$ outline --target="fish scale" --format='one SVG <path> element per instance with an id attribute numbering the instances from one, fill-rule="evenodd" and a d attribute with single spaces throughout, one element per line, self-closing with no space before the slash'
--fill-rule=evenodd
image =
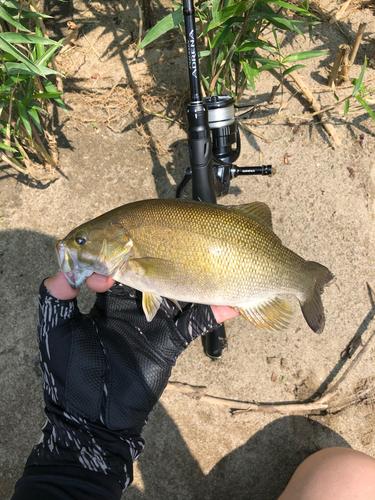
<path id="1" fill-rule="evenodd" d="M 93 272 L 104 274 L 143 292 L 143 308 L 149 321 L 156 313 L 163 297 L 179 301 L 232 306 L 251 322 L 266 330 L 277 331 L 287 326 L 291 322 L 293 308 L 285 295 L 292 295 L 298 299 L 307 322 L 314 331 L 322 331 L 324 324 L 324 312 L 320 296 L 324 286 L 332 280 L 333 276 L 328 269 L 318 263 L 305 260 L 284 246 L 272 230 L 270 209 L 264 203 L 258 202 L 232 207 L 228 207 L 181 200 L 144 200 L 119 207 L 74 229 L 69 235 L 57 244 L 60 265 L 73 286 L 79 286 Z"/>

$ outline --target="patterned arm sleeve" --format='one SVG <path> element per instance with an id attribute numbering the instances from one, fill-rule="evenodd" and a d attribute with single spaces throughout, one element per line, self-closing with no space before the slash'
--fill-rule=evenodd
<path id="1" fill-rule="evenodd" d="M 46 342 L 48 351 L 48 346 L 49 332 L 53 329 L 58 328 L 68 323 L 72 319 L 78 315 L 79 311 L 76 299 L 68 300 L 61 300 L 53 297 L 44 285 L 44 280 L 40 286 L 38 299 L 39 301 L 39 311 L 38 334 L 38 342 Z"/>
<path id="2" fill-rule="evenodd" d="M 176 322 L 176 326 L 181 334 L 185 337 L 188 343 L 189 343 L 199 336 L 205 335 L 219 326 L 217 322 L 210 306 L 198 304 L 191 307 L 177 318 Z"/>
<path id="3" fill-rule="evenodd" d="M 143 449 L 144 441 L 139 435 L 130 436 L 127 430 L 114 432 L 107 428 L 102 417 L 105 409 L 105 388 L 102 395 L 103 407 L 97 420 L 85 418 L 77 413 L 69 411 L 66 387 L 71 358 L 72 339 L 77 338 L 76 346 L 81 344 L 78 338 L 84 329 L 87 337 L 98 336 L 95 325 L 89 317 L 80 313 L 76 300 L 61 300 L 54 298 L 42 283 L 39 295 L 39 315 L 38 332 L 39 352 L 44 392 L 46 420 L 39 443 L 35 445 L 27 461 L 23 475 L 17 484 L 12 500 L 68 500 L 120 499 L 122 491 L 131 483 L 133 476 L 133 462 Z M 83 366 L 91 360 L 90 353 L 81 359 Z"/>

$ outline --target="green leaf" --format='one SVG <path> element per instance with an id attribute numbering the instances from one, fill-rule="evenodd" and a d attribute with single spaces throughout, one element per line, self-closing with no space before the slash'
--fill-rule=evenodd
<path id="1" fill-rule="evenodd" d="M 230 18 L 234 16 L 239 16 L 249 8 L 247 1 L 240 1 L 232 5 L 221 10 L 217 13 L 217 17 L 216 22 L 212 20 L 208 27 L 207 32 L 214 28 L 222 24 Z"/>
<path id="2" fill-rule="evenodd" d="M 0 6 L 0 18 L 4 20 L 15 27 L 22 31 L 24 31 L 28 32 L 30 31 L 12 17 L 4 8 L 3 6 Z"/>
<path id="3" fill-rule="evenodd" d="M 293 10 L 301 13 L 307 15 L 312 15 L 305 9 L 289 3 L 279 0 L 259 0 L 259 4 L 260 3 L 274 4 L 289 10 Z"/>
<path id="4" fill-rule="evenodd" d="M 7 150 L 14 151 L 12 152 L 17 152 L 17 150 L 1 142 L 0 143 L 0 148 Z"/>
<path id="5" fill-rule="evenodd" d="M 22 53 L 6 40 L 1 36 L 4 34 L 0 34 L 0 49 L 1 49 L 17 58 L 17 60 L 21 61 L 29 70 L 31 74 L 43 76 L 43 74 L 39 68 Z M 15 74 L 10 72 L 9 68 L 12 67 L 12 62 L 6 65 L 8 70 L 11 74 Z"/>
<path id="6" fill-rule="evenodd" d="M 10 12 L 11 15 L 18 16 L 19 13 L 21 8 L 21 4 L 15 1 L 11 0 L 7 0 L 2 2 L 2 6 L 7 8 Z M 44 14 L 43 14 L 36 12 L 32 12 L 28 11 L 26 7 L 22 7 L 21 16 L 21 18 L 33 18 L 37 17 L 46 18 L 52 18 L 51 16 Z M 14 14 L 12 12 L 13 10 Z"/>
<path id="7" fill-rule="evenodd" d="M 280 50 L 280 46 L 277 35 L 275 28 L 272 25 L 272 29 L 273 33 L 277 48 L 277 49 L 280 54 L 281 48 Z"/>
<path id="8" fill-rule="evenodd" d="M 59 44 L 51 47 L 46 51 L 42 54 L 42 55 L 36 62 L 37 65 L 40 66 L 45 67 L 55 51 L 62 45 L 62 40 Z"/>
<path id="9" fill-rule="evenodd" d="M 60 75 L 60 73 L 51 69 L 47 67 L 40 67 L 33 65 L 38 69 L 38 73 L 31 68 L 27 65 L 23 63 L 7 63 L 7 67 L 9 74 L 14 75 L 33 75 L 37 74 L 43 76 L 47 76 L 53 74 Z"/>
<path id="10" fill-rule="evenodd" d="M 33 121 L 39 130 L 41 132 L 42 132 L 42 128 L 38 114 L 36 109 L 34 108 L 29 108 L 27 111 L 28 113 L 31 117 Z"/>
<path id="11" fill-rule="evenodd" d="M 22 102 L 18 102 L 17 105 L 19 113 L 20 116 L 24 125 L 29 136 L 32 137 L 32 131 L 31 126 L 26 108 Z"/>
<path id="12" fill-rule="evenodd" d="M 278 61 L 270 59 L 259 57 L 255 57 L 254 60 L 260 62 L 267 64 L 269 64 L 275 67 L 280 67 L 281 65 L 282 64 Z"/>
<path id="13" fill-rule="evenodd" d="M 222 0 L 213 0 L 211 11 L 212 13 L 212 17 L 215 24 L 218 24 L 218 9 L 220 5 L 220 1 Z"/>
<path id="14" fill-rule="evenodd" d="M 339 98 L 335 92 L 334 93 L 334 97 L 336 101 L 339 101 Z"/>
<path id="15" fill-rule="evenodd" d="M 350 102 L 349 99 L 346 99 L 344 103 L 344 116 L 346 117 L 349 111 Z"/>
<path id="16" fill-rule="evenodd" d="M 33 99 L 39 98 L 37 99 L 55 99 L 61 95 L 63 94 L 63 92 L 59 92 L 58 91 L 54 92 L 38 93 L 32 96 Z"/>
<path id="17" fill-rule="evenodd" d="M 10 43 L 15 44 L 30 43 L 30 44 L 53 45 L 60 45 L 62 42 L 57 42 L 44 37 L 30 34 L 18 33 L 5 32 L 0 34 L 0 38 Z"/>
<path id="18" fill-rule="evenodd" d="M 312 51 L 308 51 L 298 52 L 290 55 L 286 57 L 282 60 L 282 63 L 286 63 L 298 61 L 305 60 L 312 58 L 319 57 L 328 53 L 328 51 L 324 50 L 325 51 L 313 50 Z"/>
<path id="19" fill-rule="evenodd" d="M 263 18 L 266 19 L 272 23 L 275 26 L 280 29 L 285 30 L 291 30 L 295 31 L 305 38 L 303 34 L 296 25 L 297 21 L 290 22 L 290 20 L 275 14 L 270 14 L 259 12 L 261 13 L 253 14 L 249 17 L 261 19 Z"/>
<path id="20" fill-rule="evenodd" d="M 306 67 L 305 65 L 296 65 L 286 69 L 283 73 L 283 75 L 284 77 L 292 72 Z"/>
<path id="21" fill-rule="evenodd" d="M 45 88 L 47 92 L 52 93 L 56 93 L 58 92 L 55 86 L 49 80 L 45 80 L 47 81 L 43 82 Z M 60 98 L 62 97 L 56 97 L 58 98 L 54 98 L 55 102 L 67 112 L 67 110 L 64 101 Z"/>
<path id="22" fill-rule="evenodd" d="M 149 31 L 145 37 L 137 47 L 137 51 L 138 51 L 164 34 L 171 29 L 176 28 L 180 24 L 184 24 L 184 19 L 182 7 L 173 12 L 169 14 L 162 19 Z"/>
<path id="23" fill-rule="evenodd" d="M 211 55 L 211 51 L 209 50 L 202 50 L 204 51 L 200 51 L 198 52 L 198 56 L 201 60 L 202 59 Z"/>
<path id="24" fill-rule="evenodd" d="M 201 74 L 201 78 L 206 89 L 208 92 L 210 85 L 208 79 L 202 75 Z"/>
<path id="25" fill-rule="evenodd" d="M 260 41 L 245 41 L 241 46 L 236 49 L 236 52 L 250 51 L 259 48 L 264 48 L 265 45 L 268 45 L 268 42 L 262 41 L 258 40 Z"/>
<path id="26" fill-rule="evenodd" d="M 246 61 L 242 60 L 241 61 L 241 65 L 246 77 L 250 84 L 253 89 L 255 90 L 255 83 L 254 78 L 258 76 L 259 70 L 256 68 L 249 65 Z"/>
<path id="27" fill-rule="evenodd" d="M 226 40 L 229 35 L 233 35 L 232 34 L 231 30 L 233 22 L 228 22 L 224 28 L 219 30 L 218 32 L 213 39 L 211 43 L 211 47 L 214 48 L 220 45 Z M 229 21 L 233 21 L 233 18 L 232 20 Z"/>
<path id="28" fill-rule="evenodd" d="M 264 65 L 260 67 L 258 71 L 261 72 L 272 69 L 276 69 L 282 66 L 280 65 L 282 64 L 277 65 L 277 66 L 273 64 L 264 64 Z"/>
<path id="29" fill-rule="evenodd" d="M 368 104 L 362 97 L 358 96 L 356 96 L 356 98 L 358 101 L 368 113 L 373 120 L 375 121 L 375 114 L 374 112 Z"/>
<path id="30" fill-rule="evenodd" d="M 359 77 L 356 81 L 355 87 L 353 91 L 352 95 L 355 96 L 357 95 L 361 86 L 362 82 L 365 72 L 367 65 L 367 58 L 365 55 L 365 58 L 363 66 Z"/>

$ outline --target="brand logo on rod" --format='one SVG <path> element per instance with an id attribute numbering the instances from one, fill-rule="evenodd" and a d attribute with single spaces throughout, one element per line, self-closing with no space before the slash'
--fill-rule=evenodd
<path id="1" fill-rule="evenodd" d="M 197 77 L 197 58 L 195 46 L 194 30 L 191 30 L 189 34 L 188 46 L 188 50 L 189 66 L 192 72 L 192 74 L 196 79 Z"/>

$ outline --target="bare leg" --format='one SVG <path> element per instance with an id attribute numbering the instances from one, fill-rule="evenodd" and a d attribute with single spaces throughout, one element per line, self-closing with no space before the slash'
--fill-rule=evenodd
<path id="1" fill-rule="evenodd" d="M 375 500 L 375 459 L 363 453 L 347 448 L 339 448 L 335 447 L 321 450 L 307 458 L 298 468 L 281 496 L 278 500 Z"/>

